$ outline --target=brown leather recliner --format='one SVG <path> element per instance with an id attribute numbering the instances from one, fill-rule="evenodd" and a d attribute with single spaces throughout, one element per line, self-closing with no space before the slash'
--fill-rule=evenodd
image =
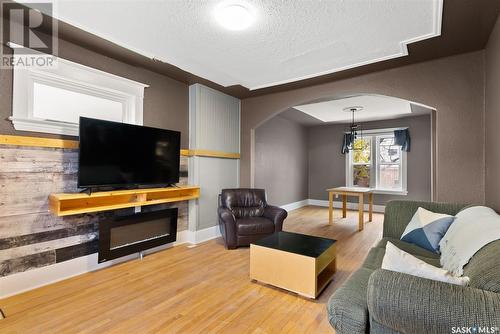
<path id="1" fill-rule="evenodd" d="M 240 246 L 247 246 L 251 243 L 265 236 L 282 230 L 283 222 L 287 216 L 287 211 L 275 206 L 268 205 L 266 201 L 266 194 L 264 189 L 223 189 L 219 197 L 219 204 L 218 213 L 220 230 L 224 240 L 227 249 L 234 249 Z"/>

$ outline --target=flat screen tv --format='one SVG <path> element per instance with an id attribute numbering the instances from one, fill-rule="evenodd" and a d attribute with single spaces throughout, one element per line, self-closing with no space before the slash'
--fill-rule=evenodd
<path id="1" fill-rule="evenodd" d="M 102 188 L 131 188 L 141 186 L 165 186 L 179 182 L 180 148 L 180 132 L 149 127 L 126 124 L 89 118 L 80 117 L 79 132 L 80 139 L 79 151 L 78 187 L 91 189 Z"/>

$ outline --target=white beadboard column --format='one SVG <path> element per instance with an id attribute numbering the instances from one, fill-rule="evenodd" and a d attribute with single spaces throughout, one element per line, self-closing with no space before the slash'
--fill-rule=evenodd
<path id="1" fill-rule="evenodd" d="M 240 100 L 200 84 L 196 84 L 189 87 L 189 114 L 190 138 L 189 145 L 191 150 L 209 150 L 236 153 L 240 153 Z M 239 186 L 239 159 L 232 159 L 194 156 L 190 158 L 189 172 L 189 183 L 199 185 L 201 189 L 201 195 L 198 201 L 190 201 L 189 216 L 189 230 L 193 232 L 210 229 L 218 234 L 217 202 L 220 191 L 224 188 L 235 188 Z"/>

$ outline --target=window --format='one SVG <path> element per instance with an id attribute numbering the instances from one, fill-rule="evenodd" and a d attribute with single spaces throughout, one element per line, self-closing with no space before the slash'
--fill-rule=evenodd
<path id="1" fill-rule="evenodd" d="M 406 182 L 406 152 L 401 151 L 401 147 L 394 144 L 394 138 L 393 131 L 385 130 L 365 131 L 362 137 L 357 138 L 354 142 L 354 149 L 349 152 L 346 157 L 346 183 L 348 186 L 373 187 L 377 193 L 400 194 L 407 195 Z"/>
<path id="2" fill-rule="evenodd" d="M 13 99 L 13 113 L 10 118 L 16 130 L 32 131 L 67 135 L 78 136 L 78 121 L 80 116 L 109 120 L 141 125 L 143 120 L 143 103 L 144 89 L 147 85 L 59 58 L 56 68 L 14 68 Z"/>
<path id="3" fill-rule="evenodd" d="M 363 137 L 355 140 L 354 145 L 354 149 L 352 152 L 351 162 L 352 166 L 352 185 L 356 186 L 365 187 L 369 187 L 371 183 L 371 174 L 372 166 L 371 159 L 372 161 L 371 148 L 371 137 Z"/>

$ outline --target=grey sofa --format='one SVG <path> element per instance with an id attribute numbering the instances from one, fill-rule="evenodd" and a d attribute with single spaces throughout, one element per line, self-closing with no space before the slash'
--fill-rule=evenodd
<path id="1" fill-rule="evenodd" d="M 360 269 L 354 272 L 348 280 L 330 297 L 327 307 L 329 321 L 338 334 L 371 333 L 405 333 L 410 334 L 427 333 L 452 333 L 454 327 L 472 328 L 478 326 L 477 333 L 486 328 L 495 329 L 498 334 L 500 330 L 500 240 L 490 243 L 474 255 L 464 269 L 464 275 L 471 277 L 470 285 L 465 287 L 434 281 L 400 273 L 380 269 L 385 251 L 385 245 L 389 241 L 401 249 L 414 255 L 432 265 L 439 266 L 439 256 L 415 245 L 400 241 L 400 237 L 418 207 L 422 207 L 431 211 L 455 215 L 466 206 L 454 204 L 407 201 L 392 201 L 386 205 L 382 240 L 371 249 Z"/>

